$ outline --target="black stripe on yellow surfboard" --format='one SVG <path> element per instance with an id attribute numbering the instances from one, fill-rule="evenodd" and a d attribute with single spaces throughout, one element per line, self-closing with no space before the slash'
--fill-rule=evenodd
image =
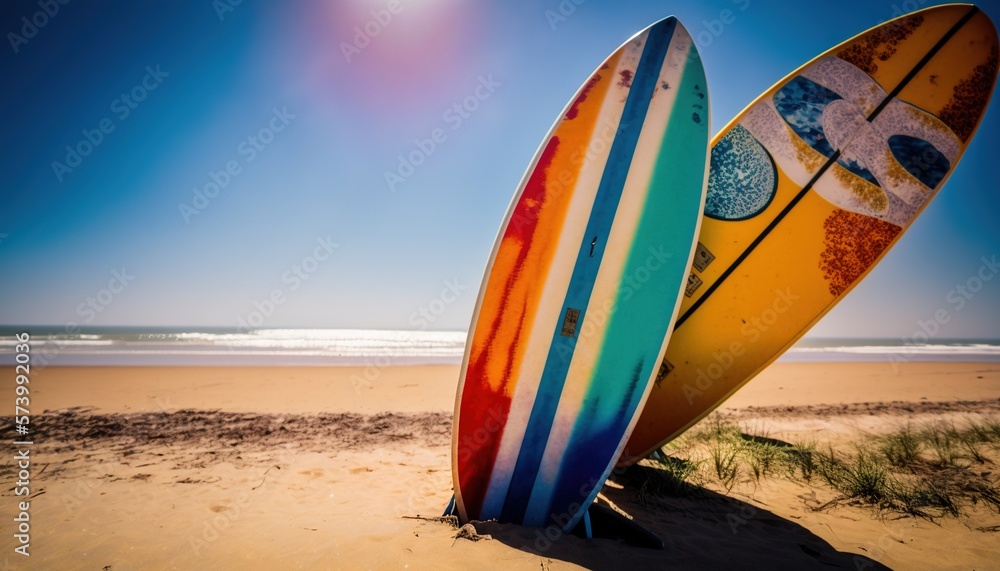
<path id="1" fill-rule="evenodd" d="M 840 157 L 841 151 L 837 150 L 807 183 L 736 259 L 705 291 L 677 321 L 674 327 L 675 332 L 694 313 L 745 260 L 806 195 L 813 187 L 819 179 Z M 868 123 L 875 119 L 885 108 L 916 76 L 951 39 L 963 27 L 979 12 L 979 7 L 971 6 L 970 10 L 940 39 L 880 103 L 867 118 Z"/>

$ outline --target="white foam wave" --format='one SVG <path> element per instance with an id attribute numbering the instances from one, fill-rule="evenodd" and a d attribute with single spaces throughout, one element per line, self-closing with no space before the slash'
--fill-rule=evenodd
<path id="1" fill-rule="evenodd" d="M 466 332 L 311 329 L 276 329 L 237 333 L 189 332 L 155 333 L 110 333 L 73 336 L 64 334 L 33 335 L 31 341 L 33 362 L 67 365 L 122 365 L 206 365 L 294 365 L 298 364 L 347 365 L 367 364 L 377 360 L 383 364 L 444 363 L 456 364 L 461 362 L 466 339 Z M 866 361 L 891 360 L 918 361 L 959 361 L 1000 362 L 1000 344 L 980 343 L 897 344 L 876 342 L 869 344 L 833 341 L 827 346 L 813 346 L 807 341 L 785 353 L 780 360 L 785 362 Z M 0 338 L 0 364 L 12 364 L 14 360 L 14 337 Z"/>

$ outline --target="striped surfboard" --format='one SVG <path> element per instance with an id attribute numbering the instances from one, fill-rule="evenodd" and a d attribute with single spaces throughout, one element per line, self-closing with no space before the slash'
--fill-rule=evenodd
<path id="1" fill-rule="evenodd" d="M 653 24 L 612 53 L 579 90 L 549 132 L 523 178 L 502 225 L 489 260 L 470 329 L 456 401 L 453 441 L 453 474 L 457 508 L 462 519 L 491 519 L 532 526 L 554 525 L 568 531 L 578 522 L 606 479 L 628 436 L 659 368 L 687 278 L 704 203 L 708 159 L 709 103 L 703 65 L 689 33 L 672 17 Z"/>

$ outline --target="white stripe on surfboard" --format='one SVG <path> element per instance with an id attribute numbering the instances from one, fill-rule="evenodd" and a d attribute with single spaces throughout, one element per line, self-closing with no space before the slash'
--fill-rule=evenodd
<path id="1" fill-rule="evenodd" d="M 672 114 L 691 42 L 683 27 L 677 25 L 657 82 L 658 90 L 651 99 L 625 183 L 624 189 L 612 227 L 603 259 L 583 322 L 578 327 L 578 341 L 556 412 L 552 427 L 525 516 L 524 524 L 541 526 L 549 523 L 549 507 L 555 484 L 586 395 L 594 380 L 593 376 L 604 342 L 610 307 L 617 298 L 622 284 L 624 268 L 643 212 L 664 134 Z M 667 90 L 658 88 L 664 82 L 675 88 Z"/>
<path id="2" fill-rule="evenodd" d="M 611 83 L 602 103 L 577 181 L 560 236 L 556 244 L 551 270 L 544 284 L 538 284 L 541 292 L 538 310 L 531 330 L 512 399 L 510 410 L 502 436 L 481 512 L 489 517 L 500 515 L 505 501 L 552 341 L 553 333 L 563 317 L 563 305 L 581 244 L 584 239 L 585 225 L 573 222 L 589 218 L 597 192 L 620 121 L 629 89 L 618 85 L 617 77 L 622 69 L 636 69 L 648 36 L 644 35 L 628 44 L 615 69 L 602 72 L 614 71 L 608 79 Z M 549 173 L 550 180 L 558 180 L 558 173 Z"/>

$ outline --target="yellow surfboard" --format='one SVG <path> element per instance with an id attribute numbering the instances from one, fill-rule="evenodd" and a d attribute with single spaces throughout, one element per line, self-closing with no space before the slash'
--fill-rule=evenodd
<path id="1" fill-rule="evenodd" d="M 697 250 L 676 325 L 654 386 L 619 463 L 628 464 L 644 457 L 700 420 L 789 348 L 871 270 L 940 189 L 966 149 L 990 100 L 997 76 L 998 48 L 997 32 L 987 16 L 970 4 L 950 4 L 916 12 L 880 25 L 818 56 L 763 93 L 713 139 L 707 200 Z"/>

